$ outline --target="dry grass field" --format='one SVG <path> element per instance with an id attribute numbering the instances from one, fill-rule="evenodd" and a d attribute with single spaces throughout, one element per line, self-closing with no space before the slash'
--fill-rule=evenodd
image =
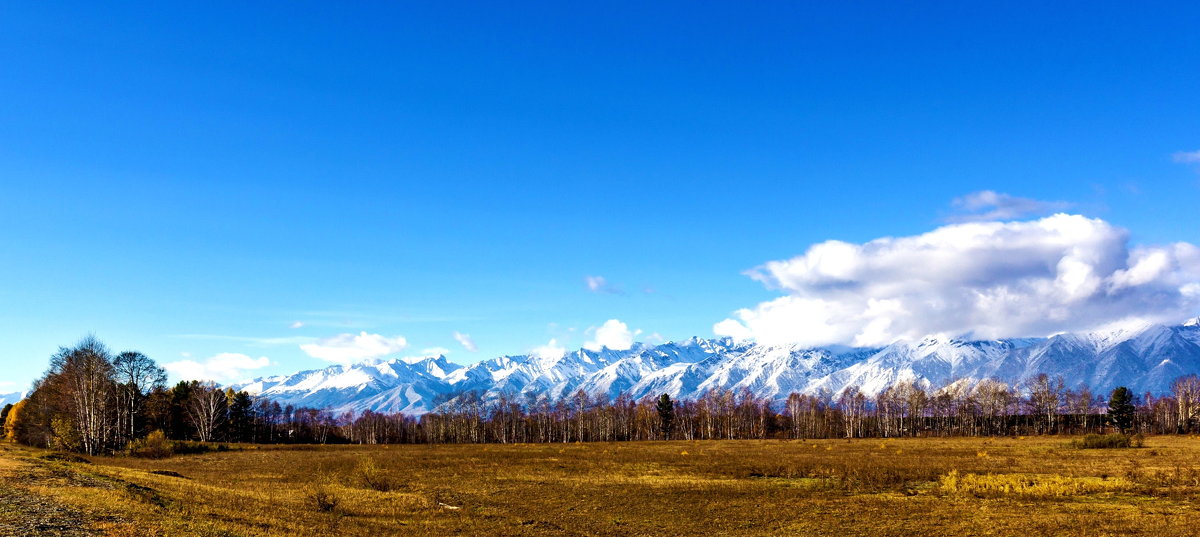
<path id="1" fill-rule="evenodd" d="M 21 535 L 40 523 L 38 534 L 258 536 L 327 535 L 872 535 L 1140 535 L 1171 536 L 1196 535 L 1200 524 L 1200 438 L 1152 436 L 1141 449 L 1072 449 L 1064 437 L 877 440 L 652 442 L 608 444 L 275 447 L 247 446 L 240 450 L 155 460 L 98 456 L 85 463 L 10 445 L 0 446 L 0 480 L 7 496 L 0 503 L 0 534 Z"/>

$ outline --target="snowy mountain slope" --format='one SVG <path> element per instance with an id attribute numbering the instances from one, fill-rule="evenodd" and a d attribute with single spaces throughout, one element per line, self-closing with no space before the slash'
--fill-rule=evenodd
<path id="1" fill-rule="evenodd" d="M 305 371 L 290 375 L 263 378 L 230 387 L 274 400 L 283 405 L 303 406 L 328 409 L 340 412 L 351 411 L 359 413 L 365 410 L 419 414 L 432 410 L 438 400 L 451 391 L 450 385 L 445 379 L 463 367 L 448 361 L 442 356 L 410 360 L 395 359 L 376 363 L 347 366 L 335 366 L 318 370 Z"/>
<path id="2" fill-rule="evenodd" d="M 769 346 L 727 339 L 692 339 L 655 345 L 637 344 L 629 350 L 577 350 L 556 358 L 531 355 L 501 356 L 464 367 L 438 357 L 335 367 L 260 379 L 234 387 L 290 405 L 327 408 L 337 412 L 368 410 L 422 414 L 470 393 L 488 402 L 503 397 L 524 402 L 569 397 L 581 390 L 593 396 L 604 395 L 611 399 L 623 394 L 638 399 L 668 393 L 674 398 L 696 398 L 713 389 L 746 390 L 760 397 L 781 402 L 792 392 L 835 396 L 851 385 L 872 396 L 899 382 L 914 381 L 931 388 L 992 377 L 1018 384 L 1043 373 L 1063 377 L 1070 388 L 1085 383 L 1099 394 L 1123 384 L 1139 392 L 1166 393 L 1177 376 L 1200 372 L 1200 323 L 1190 322 L 1179 326 L 1133 325 L 1089 333 L 984 341 L 967 341 L 931 337 L 918 342 L 900 342 L 881 348 Z"/>
<path id="3" fill-rule="evenodd" d="M 19 392 L 14 393 L 0 394 L 0 407 L 9 404 L 14 404 L 18 402 L 24 398 L 24 394 Z"/>

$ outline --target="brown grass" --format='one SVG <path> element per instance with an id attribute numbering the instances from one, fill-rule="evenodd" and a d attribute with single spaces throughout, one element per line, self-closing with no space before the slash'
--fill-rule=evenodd
<path id="1" fill-rule="evenodd" d="M 175 457 L 164 460 L 94 457 L 91 464 L 41 460 L 29 449 L 5 447 L 0 460 L 25 460 L 82 477 L 37 481 L 22 486 L 93 514 L 111 535 L 550 535 L 1122 535 L 1189 536 L 1200 523 L 1200 512 L 1191 505 L 1200 495 L 1200 440 L 1186 437 L 1150 437 L 1144 449 L 1076 450 L 1062 437 L 986 439 L 650 442 L 608 444 L 282 447 L 248 446 L 244 450 Z"/>

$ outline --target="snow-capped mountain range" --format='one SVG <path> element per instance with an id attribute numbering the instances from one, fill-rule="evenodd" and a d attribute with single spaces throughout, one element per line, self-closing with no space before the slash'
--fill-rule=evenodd
<path id="1" fill-rule="evenodd" d="M 19 392 L 12 393 L 0 394 L 0 407 L 9 404 L 14 404 L 20 401 L 24 396 L 24 394 Z"/>
<path id="2" fill-rule="evenodd" d="M 529 355 L 503 356 L 464 366 L 450 362 L 444 356 L 398 359 L 348 366 L 336 366 L 288 375 L 261 378 L 232 387 L 286 404 L 328 409 L 340 413 L 348 411 L 423 414 L 466 392 L 476 392 L 486 401 L 504 396 L 524 402 L 543 397 L 555 400 L 583 390 L 592 395 L 605 394 L 613 399 L 622 393 L 637 399 L 666 393 L 675 398 L 695 398 L 712 389 L 750 390 L 757 396 L 782 402 L 792 392 L 837 394 L 852 385 L 871 396 L 898 382 L 915 381 L 934 388 L 954 382 L 995 378 L 1017 384 L 1042 373 L 1063 377 L 1070 388 L 1085 384 L 1098 394 L 1123 384 L 1138 392 L 1168 393 L 1172 381 L 1182 375 L 1200 373 L 1200 322 L 1193 320 L 1178 326 L 1142 324 L 1086 333 L 1056 335 L 1051 337 L 971 341 L 931 337 L 918 342 L 899 342 L 880 348 L 770 346 L 727 339 L 693 339 L 656 345 L 636 344 L 629 350 L 579 350 L 556 357 Z"/>

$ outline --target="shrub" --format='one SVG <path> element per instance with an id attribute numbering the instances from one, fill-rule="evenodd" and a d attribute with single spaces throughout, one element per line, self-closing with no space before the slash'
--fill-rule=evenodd
<path id="1" fill-rule="evenodd" d="M 1070 443 L 1070 446 L 1077 449 L 1111 449 L 1128 448 L 1133 447 L 1134 439 L 1128 435 L 1120 434 L 1110 434 L 1106 435 L 1094 434 L 1089 434 L 1080 439 L 1074 440 Z M 1137 442 L 1139 448 L 1143 444 L 1139 434 Z"/>
<path id="2" fill-rule="evenodd" d="M 310 507 L 320 512 L 334 512 L 338 507 L 340 503 L 340 499 L 337 495 L 333 493 L 328 484 L 329 480 L 328 476 L 320 476 L 314 481 L 309 483 L 305 489 L 305 500 Z"/>
<path id="3" fill-rule="evenodd" d="M 64 452 L 52 452 L 38 457 L 43 460 L 68 463 L 91 464 L 91 461 L 78 455 Z"/>
<path id="4" fill-rule="evenodd" d="M 174 447 L 174 453 L 182 455 L 199 454 L 203 454 L 213 452 L 225 452 L 233 450 L 228 444 L 216 444 L 203 442 L 189 441 L 178 441 L 173 443 Z"/>
<path id="5" fill-rule="evenodd" d="M 127 450 L 130 456 L 142 458 L 161 459 L 169 457 L 176 452 L 174 442 L 167 439 L 162 431 L 154 430 L 145 437 L 128 443 Z"/>
<path id="6" fill-rule="evenodd" d="M 374 459 L 363 457 L 354 471 L 356 476 L 367 488 L 382 492 L 388 492 L 394 490 L 397 484 L 393 478 L 382 468 L 378 464 Z"/>
<path id="7" fill-rule="evenodd" d="M 143 438 L 134 440 L 127 445 L 127 451 L 130 456 L 143 458 L 158 459 L 166 458 L 175 455 L 203 454 L 213 452 L 224 452 L 233 450 L 229 445 L 190 441 L 173 441 L 167 438 L 162 431 L 155 430 Z"/>

